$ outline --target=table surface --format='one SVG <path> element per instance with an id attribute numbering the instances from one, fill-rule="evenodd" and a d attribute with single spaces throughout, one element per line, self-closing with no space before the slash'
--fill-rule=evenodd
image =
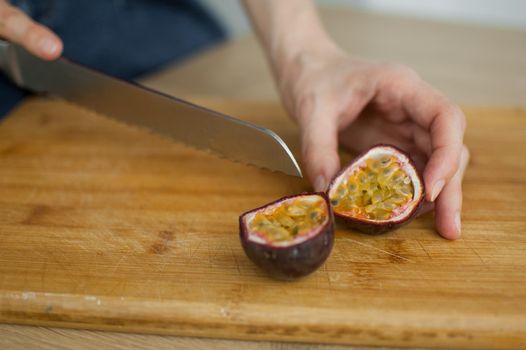
<path id="1" fill-rule="evenodd" d="M 413 67 L 425 78 L 460 104 L 495 105 L 525 105 L 524 94 L 526 90 L 526 31 L 429 22 L 405 18 L 366 14 L 348 10 L 322 9 L 322 16 L 330 32 L 342 46 L 359 55 L 373 59 L 392 60 L 405 63 Z M 277 100 L 269 72 L 261 52 L 252 36 L 227 43 L 195 57 L 180 65 L 166 69 L 143 80 L 145 84 L 166 92 L 190 98 L 214 97 L 218 99 Z M 113 348 L 140 349 L 153 347 L 159 349 L 169 348 L 266 349 L 370 349 L 358 346 L 350 347 L 327 345 L 312 345 L 270 342 L 256 342 L 148 335 L 7 325 L 0 325 L 0 348 L 21 349 L 94 348 Z"/>

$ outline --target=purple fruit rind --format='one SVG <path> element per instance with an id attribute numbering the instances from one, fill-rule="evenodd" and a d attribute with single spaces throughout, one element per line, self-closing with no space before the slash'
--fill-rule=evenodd
<path id="1" fill-rule="evenodd" d="M 284 280 L 291 280 L 308 275 L 320 267 L 326 260 L 331 253 L 334 242 L 334 215 L 327 194 L 323 192 L 314 192 L 312 193 L 303 193 L 284 197 L 260 207 L 243 213 L 239 218 L 239 222 L 240 238 L 242 246 L 246 254 L 254 263 L 265 271 L 274 278 Z M 249 230 L 243 218 L 249 214 L 263 209 L 267 207 L 292 198 L 310 195 L 318 195 L 324 199 L 328 212 L 328 217 L 327 221 L 319 230 L 315 235 L 300 243 L 287 246 L 273 246 L 251 241 L 249 239 Z"/>
<path id="2" fill-rule="evenodd" d="M 384 148 L 389 148 L 395 151 L 394 154 L 398 153 L 402 154 L 408 158 L 410 166 L 415 169 L 415 173 L 422 188 L 418 202 L 414 206 L 412 210 L 400 219 L 396 220 L 376 223 L 348 216 L 335 212 L 334 215 L 337 220 L 342 222 L 349 227 L 365 233 L 375 235 L 385 233 L 385 232 L 397 229 L 413 220 L 418 210 L 424 203 L 425 191 L 425 186 L 421 175 L 417 170 L 414 162 L 408 153 L 395 146 L 386 144 L 377 144 L 360 154 L 337 174 L 330 183 L 327 190 L 327 196 L 336 183 L 336 180 L 360 159 L 374 149 L 379 147 Z"/>

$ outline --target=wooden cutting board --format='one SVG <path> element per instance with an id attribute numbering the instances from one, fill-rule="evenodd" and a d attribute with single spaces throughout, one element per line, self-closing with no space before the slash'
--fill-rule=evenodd
<path id="1" fill-rule="evenodd" d="M 321 269 L 303 280 L 283 283 L 268 278 L 246 258 L 238 241 L 238 214 L 282 196 L 310 189 L 305 181 L 221 159 L 119 124 L 58 100 L 35 99 L 26 103 L 0 125 L 0 322 L 213 337 L 335 343 L 470 348 L 526 348 L 526 109 L 466 108 L 469 128 L 465 139 L 473 154 L 465 180 L 462 239 L 452 243 L 434 233 L 432 212 L 397 231 L 373 237 L 338 227 L 333 253 Z M 272 127 L 297 150 L 295 129 L 276 105 L 224 102 L 208 103 L 213 107 Z"/>

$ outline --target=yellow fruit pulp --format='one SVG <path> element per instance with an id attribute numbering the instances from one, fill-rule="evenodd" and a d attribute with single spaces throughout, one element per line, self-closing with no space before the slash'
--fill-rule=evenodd
<path id="1" fill-rule="evenodd" d="M 249 225 L 249 230 L 263 236 L 269 241 L 278 242 L 291 240 L 299 236 L 305 235 L 312 231 L 316 226 L 321 224 L 326 220 L 327 212 L 326 202 L 320 197 L 307 196 L 303 197 L 299 197 L 290 201 L 286 201 L 269 211 L 265 210 L 256 213 Z"/>
<path id="2" fill-rule="evenodd" d="M 396 157 L 385 155 L 379 157 L 367 159 L 364 164 L 356 169 L 343 181 L 338 186 L 335 191 L 331 191 L 331 204 L 335 212 L 345 214 L 354 217 L 375 220 L 387 220 L 399 214 L 400 208 L 402 208 L 413 198 L 414 190 L 411 178 L 404 171 Z"/>

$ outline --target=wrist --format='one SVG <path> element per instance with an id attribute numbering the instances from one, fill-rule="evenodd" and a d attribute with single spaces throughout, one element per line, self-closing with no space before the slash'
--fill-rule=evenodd
<path id="1" fill-rule="evenodd" d="M 251 17 L 253 25 L 264 48 L 275 77 L 279 81 L 281 77 L 299 69 L 309 60 L 316 61 L 325 57 L 333 57 L 341 52 L 326 32 L 319 18 L 313 0 L 264 0 L 243 0 L 246 8 Z"/>
<path id="2" fill-rule="evenodd" d="M 342 54 L 342 51 L 324 31 L 317 31 L 311 29 L 304 31 L 298 31 L 295 33 L 286 33 L 280 38 L 273 43 L 269 52 L 269 57 L 276 78 L 279 78 L 292 70 L 296 70 L 327 57 L 331 57 Z"/>

